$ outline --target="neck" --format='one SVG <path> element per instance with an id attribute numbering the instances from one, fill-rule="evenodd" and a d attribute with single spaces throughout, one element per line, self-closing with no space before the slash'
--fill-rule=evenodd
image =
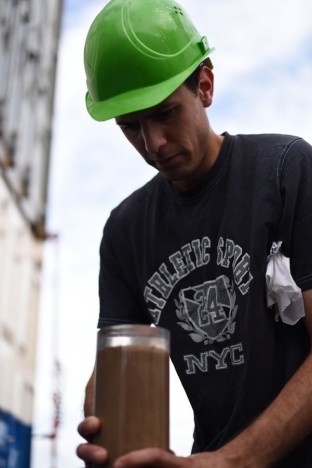
<path id="1" fill-rule="evenodd" d="M 206 149 L 206 156 L 204 157 L 202 165 L 198 167 L 196 171 L 185 178 L 181 178 L 180 180 L 174 180 L 170 183 L 179 191 L 186 191 L 197 185 L 205 176 L 209 171 L 212 167 L 219 156 L 224 139 L 224 136 L 216 134 L 211 128 L 208 135 L 208 141 Z"/>

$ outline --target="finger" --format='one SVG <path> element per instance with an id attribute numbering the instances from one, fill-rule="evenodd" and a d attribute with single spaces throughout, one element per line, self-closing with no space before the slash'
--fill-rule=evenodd
<path id="1" fill-rule="evenodd" d="M 77 429 L 79 434 L 84 438 L 87 440 L 90 440 L 94 434 L 100 430 L 101 424 L 99 419 L 93 416 L 90 416 L 85 419 L 79 424 Z"/>
<path id="2" fill-rule="evenodd" d="M 86 443 L 88 444 L 80 444 L 77 448 L 76 453 L 79 458 L 86 462 L 87 466 L 92 463 L 98 464 L 102 464 L 106 462 L 108 458 L 108 455 L 107 450 L 99 446 L 92 444 Z"/>
<path id="3" fill-rule="evenodd" d="M 137 468 L 141 467 L 160 468 L 177 468 L 190 467 L 190 462 L 188 458 L 178 457 L 173 454 L 161 449 L 155 448 L 149 448 L 131 452 L 119 458 L 115 461 L 114 468 Z"/>

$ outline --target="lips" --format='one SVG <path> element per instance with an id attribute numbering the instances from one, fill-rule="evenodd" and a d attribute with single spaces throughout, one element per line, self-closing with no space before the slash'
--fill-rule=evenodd
<path id="1" fill-rule="evenodd" d="M 180 153 L 177 153 L 177 154 L 170 156 L 159 158 L 155 160 L 155 165 L 159 167 L 162 167 L 168 165 L 172 162 L 178 157 Z"/>

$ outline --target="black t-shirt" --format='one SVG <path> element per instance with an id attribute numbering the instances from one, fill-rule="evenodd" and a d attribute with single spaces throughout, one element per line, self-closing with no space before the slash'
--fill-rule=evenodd
<path id="1" fill-rule="evenodd" d="M 171 331 L 171 358 L 193 408 L 195 423 L 193 452 L 215 450 L 226 443 L 244 428 L 268 406 L 308 354 L 309 340 L 301 320 L 293 327 L 276 320 L 274 310 L 267 308 L 265 277 L 268 255 L 273 242 L 282 241 L 284 255 L 290 258 L 291 274 L 302 291 L 312 288 L 312 150 L 310 145 L 298 137 L 279 135 L 231 135 L 224 133 L 225 138 L 218 158 L 212 168 L 196 187 L 186 192 L 178 192 L 159 175 L 131 195 L 113 210 L 106 224 L 100 250 L 101 264 L 99 283 L 100 303 L 99 327 L 121 323 L 154 323 Z M 312 443 L 305 442 L 293 453 L 298 467 L 312 466 Z"/>

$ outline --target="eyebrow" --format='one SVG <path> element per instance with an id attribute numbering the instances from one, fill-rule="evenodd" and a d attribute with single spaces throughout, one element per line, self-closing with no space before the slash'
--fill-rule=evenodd
<path id="1" fill-rule="evenodd" d="M 161 103 L 153 107 L 153 109 L 150 114 L 142 118 L 150 118 L 165 110 L 175 104 L 173 103 L 175 102 L 161 102 Z M 131 117 L 128 121 L 126 116 L 119 116 L 121 117 L 116 117 L 115 121 L 117 125 L 126 125 L 131 124 L 135 122 L 140 119 L 131 120 Z M 130 113 L 129 116 L 130 116 L 132 115 Z M 148 109 L 145 110 L 148 111 Z M 144 110 L 141 111 L 144 112 Z"/>
<path id="2" fill-rule="evenodd" d="M 115 121 L 116 125 L 120 126 L 127 125 L 134 123 L 135 121 L 119 120 L 118 121 L 116 117 Z"/>

